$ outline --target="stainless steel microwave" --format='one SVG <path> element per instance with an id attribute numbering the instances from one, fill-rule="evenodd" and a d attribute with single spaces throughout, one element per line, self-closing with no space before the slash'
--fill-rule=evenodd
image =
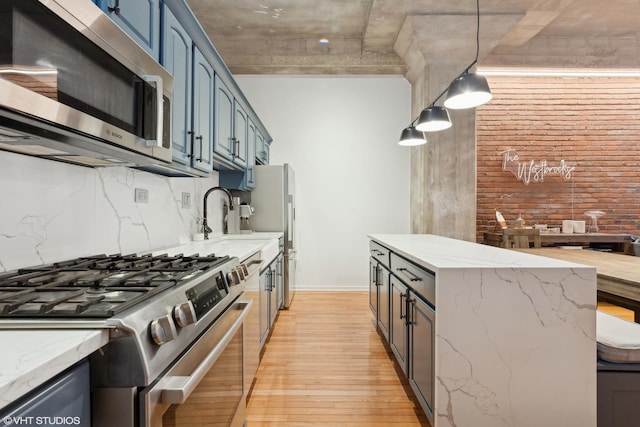
<path id="1" fill-rule="evenodd" d="M 89 0 L 1 0 L 0 5 L 0 149 L 88 166 L 104 166 L 115 165 L 140 166 L 169 164 L 172 160 L 171 139 L 171 98 L 173 82 L 172 76 L 95 5 Z"/>

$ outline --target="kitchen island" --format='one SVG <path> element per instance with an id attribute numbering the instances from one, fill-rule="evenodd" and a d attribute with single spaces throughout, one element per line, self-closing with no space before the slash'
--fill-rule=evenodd
<path id="1" fill-rule="evenodd" d="M 389 338 L 392 349 L 398 344 L 393 334 L 401 333 L 414 349 L 431 349 L 433 357 L 424 352 L 407 357 L 406 371 L 411 384 L 417 383 L 430 406 L 434 427 L 563 426 L 596 426 L 596 272 L 594 268 L 562 261 L 542 258 L 519 252 L 431 235 L 375 235 L 370 235 L 373 261 L 383 260 L 388 249 L 390 292 L 378 291 L 378 295 L 391 295 L 388 301 L 378 300 L 379 307 L 389 304 L 390 319 Z M 432 346 L 412 341 L 410 332 L 394 327 L 394 312 L 404 313 L 407 324 L 420 323 L 422 318 L 413 318 L 411 300 L 419 299 L 432 313 Z M 426 295 L 421 270 L 435 278 L 433 295 Z M 394 283 L 402 281 L 408 290 L 402 298 L 394 299 Z M 431 367 L 432 374 L 424 373 L 424 364 Z M 385 309 L 378 308 L 378 315 L 384 315 Z"/>

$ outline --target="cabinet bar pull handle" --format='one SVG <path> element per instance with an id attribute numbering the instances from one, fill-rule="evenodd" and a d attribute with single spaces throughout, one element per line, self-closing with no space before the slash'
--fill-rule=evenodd
<path id="1" fill-rule="evenodd" d="M 410 281 L 414 282 L 417 281 L 422 281 L 422 278 L 419 277 L 414 274 L 406 268 L 402 267 L 400 267 L 395 269 L 399 272 L 405 273 L 403 274 L 408 277 Z"/>
<path id="2" fill-rule="evenodd" d="M 203 161 L 203 137 L 201 134 L 194 139 L 199 140 L 200 152 L 200 157 L 195 159 L 197 160 L 195 161 Z"/>
<path id="3" fill-rule="evenodd" d="M 116 0 L 116 4 L 115 7 L 108 7 L 108 11 L 111 12 L 115 12 L 117 16 L 118 15 L 120 14 L 120 8 L 119 6 L 120 0 Z"/>
<path id="4" fill-rule="evenodd" d="M 408 301 L 409 305 L 410 303 L 412 307 L 411 310 L 412 315 L 411 317 L 407 316 L 407 325 L 410 325 L 415 324 L 417 323 L 413 320 L 415 317 L 414 312 L 415 314 L 415 306 L 416 302 L 415 298 L 409 298 Z"/>

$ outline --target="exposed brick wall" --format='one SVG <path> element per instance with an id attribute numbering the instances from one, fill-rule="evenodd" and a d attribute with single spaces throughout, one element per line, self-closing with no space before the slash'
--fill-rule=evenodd
<path id="1" fill-rule="evenodd" d="M 495 209 L 502 211 L 509 226 L 513 226 L 520 209 L 528 225 L 538 223 L 559 227 L 563 219 L 586 220 L 588 226 L 589 218 L 583 214 L 588 210 L 601 210 L 606 213 L 598 223 L 601 232 L 623 232 L 640 235 L 640 79 L 611 77 L 516 77 L 492 76 L 488 78 L 494 97 L 491 102 L 477 109 L 477 241 L 482 241 L 482 233 L 491 227 Z M 546 175 L 543 182 L 532 182 L 526 185 L 510 172 L 502 170 L 503 150 L 516 149 L 521 162 L 546 160 L 550 166 L 558 166 L 561 160 L 576 168 L 568 181 L 557 175 Z"/>

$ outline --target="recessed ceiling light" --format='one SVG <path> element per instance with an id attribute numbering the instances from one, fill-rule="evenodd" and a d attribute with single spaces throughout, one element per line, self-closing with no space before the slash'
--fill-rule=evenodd
<path id="1" fill-rule="evenodd" d="M 321 38 L 320 40 L 319 38 L 319 43 L 325 45 L 329 44 L 329 39 L 327 38 Z"/>

